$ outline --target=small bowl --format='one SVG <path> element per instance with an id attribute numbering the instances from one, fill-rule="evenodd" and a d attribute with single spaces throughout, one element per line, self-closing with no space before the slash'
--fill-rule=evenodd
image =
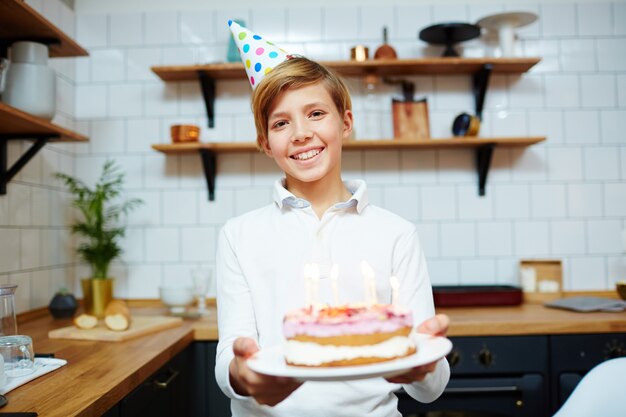
<path id="1" fill-rule="evenodd" d="M 626 281 L 618 281 L 620 282 L 616 282 L 616 288 L 617 292 L 621 298 L 622 300 L 626 300 Z"/>
<path id="2" fill-rule="evenodd" d="M 159 287 L 160 300 L 167 306 L 169 307 L 171 313 L 177 314 L 184 313 L 186 307 L 192 303 L 194 299 L 194 287 Z"/>
<path id="3" fill-rule="evenodd" d="M 197 125 L 172 125 L 170 128 L 171 138 L 173 143 L 195 142 L 199 141 L 200 129 Z"/>

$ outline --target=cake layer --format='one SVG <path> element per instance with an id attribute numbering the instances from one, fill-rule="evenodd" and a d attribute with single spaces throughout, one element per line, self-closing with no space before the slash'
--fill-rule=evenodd
<path id="1" fill-rule="evenodd" d="M 409 355 L 415 352 L 415 346 L 410 337 L 400 336 L 396 336 L 381 343 L 357 346 L 348 346 L 320 345 L 316 343 L 291 340 L 285 341 L 285 360 L 289 365 L 304 366 L 341 366 L 352 365 L 385 361 Z"/>
<path id="2" fill-rule="evenodd" d="M 306 335 L 297 335 L 289 339 L 289 340 L 301 342 L 309 342 L 321 345 L 348 346 L 356 346 L 377 344 L 396 336 L 408 337 L 412 329 L 409 327 L 405 327 L 393 332 L 368 334 L 360 334 L 346 335 L 327 337 L 317 337 Z"/>
<path id="3" fill-rule="evenodd" d="M 406 327 L 412 327 L 413 319 L 410 312 L 390 305 L 379 305 L 367 306 L 354 306 L 328 307 L 320 309 L 305 308 L 294 311 L 286 315 L 283 324 L 283 333 L 287 340 L 298 335 L 306 335 L 316 337 L 332 337 L 336 336 L 395 332 Z"/>

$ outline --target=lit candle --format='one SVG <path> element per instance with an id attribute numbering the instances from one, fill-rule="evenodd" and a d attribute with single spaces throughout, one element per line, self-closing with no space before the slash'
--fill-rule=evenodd
<path id="1" fill-rule="evenodd" d="M 311 299 L 311 303 L 314 307 L 318 304 L 319 300 L 319 280 L 320 274 L 319 267 L 317 263 L 312 263 L 310 267 L 311 273 L 311 285 L 312 289 L 311 294 L 312 294 Z"/>
<path id="2" fill-rule="evenodd" d="M 375 281 L 375 274 L 373 269 L 364 259 L 361 263 L 361 270 L 364 277 L 365 297 L 367 303 L 372 304 L 377 304 L 377 299 Z"/>
<path id="3" fill-rule="evenodd" d="M 338 273 L 339 273 L 337 264 L 333 264 L 330 274 L 332 291 L 333 293 L 333 297 L 334 303 L 335 305 L 339 305 L 339 301 L 338 280 Z"/>
<path id="4" fill-rule="evenodd" d="M 305 304 L 307 307 L 311 305 L 311 268 L 310 264 L 306 263 L 304 266 L 305 291 Z"/>
<path id="5" fill-rule="evenodd" d="M 390 279 L 390 284 L 392 291 L 392 305 L 396 306 L 398 305 L 399 293 L 399 282 L 396 276 L 391 276 Z"/>

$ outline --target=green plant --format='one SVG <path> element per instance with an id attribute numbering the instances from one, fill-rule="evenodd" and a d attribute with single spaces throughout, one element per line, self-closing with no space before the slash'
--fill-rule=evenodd
<path id="1" fill-rule="evenodd" d="M 92 267 L 92 278 L 101 279 L 107 279 L 109 264 L 123 252 L 118 242 L 125 235 L 125 227 L 118 224 L 121 217 L 144 202 L 138 198 L 123 201 L 119 199 L 123 186 L 124 176 L 112 160 L 107 160 L 104 165 L 99 179 L 93 188 L 88 187 L 83 181 L 62 173 L 56 173 L 55 177 L 62 180 L 74 197 L 72 205 L 79 210 L 82 219 L 75 222 L 71 228 L 72 233 L 83 238 L 77 249 L 79 256 Z"/>

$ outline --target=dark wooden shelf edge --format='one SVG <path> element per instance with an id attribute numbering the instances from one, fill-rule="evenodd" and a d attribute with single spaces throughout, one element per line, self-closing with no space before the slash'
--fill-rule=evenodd
<path id="1" fill-rule="evenodd" d="M 476 170 L 478 178 L 478 192 L 481 197 L 485 195 L 487 177 L 491 162 L 493 151 L 497 146 L 510 147 L 526 147 L 544 141 L 545 137 L 537 136 L 535 137 L 463 138 L 435 139 L 428 141 L 394 140 L 374 140 L 348 141 L 343 144 L 344 150 L 387 150 L 420 149 L 464 148 L 473 149 L 475 154 Z M 152 145 L 153 149 L 168 155 L 177 154 L 188 154 L 199 153 L 202 160 L 204 173 L 207 182 L 209 201 L 215 201 L 215 179 L 217 172 L 217 154 L 224 153 L 244 153 L 259 152 L 255 142 L 237 142 L 227 143 L 221 142 L 205 143 L 197 142 L 195 143 L 167 144 L 158 144 Z"/>

